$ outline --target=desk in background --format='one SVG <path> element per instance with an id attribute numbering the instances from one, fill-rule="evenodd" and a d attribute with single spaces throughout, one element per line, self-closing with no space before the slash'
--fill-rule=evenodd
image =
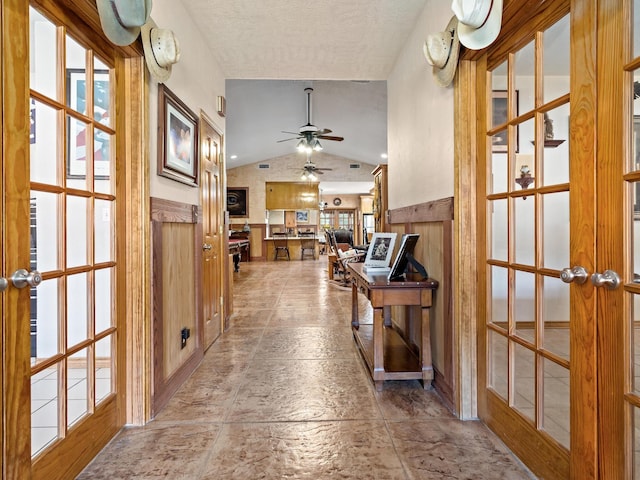
<path id="1" fill-rule="evenodd" d="M 422 380 L 424 389 L 429 387 L 434 377 L 433 373 L 430 338 L 430 328 L 429 309 L 432 304 L 432 293 L 438 286 L 438 282 L 431 279 L 420 281 L 387 281 L 387 274 L 374 275 L 370 276 L 363 272 L 363 263 L 348 263 L 347 267 L 351 275 L 352 289 L 352 333 L 378 390 L 382 389 L 384 380 L 402 380 L 417 379 Z M 411 348 L 393 325 L 390 316 L 392 306 L 421 306 L 421 334 L 418 354 Z M 360 324 L 358 309 L 358 291 L 363 292 L 373 307 L 373 324 Z"/>

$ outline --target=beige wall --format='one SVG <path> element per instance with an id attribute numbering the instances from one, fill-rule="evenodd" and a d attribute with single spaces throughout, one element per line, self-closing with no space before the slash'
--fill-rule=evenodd
<path id="1" fill-rule="evenodd" d="M 452 15 L 449 2 L 438 0 L 427 0 L 425 7 L 413 31 L 401 52 L 388 80 L 388 188 L 389 208 L 393 209 L 452 196 L 454 191 L 453 100 L 453 87 L 444 88 L 437 86 L 432 77 L 432 68 L 426 61 L 421 48 L 429 32 L 438 32 L 444 29 Z"/>
<path id="2" fill-rule="evenodd" d="M 265 181 L 284 181 L 299 182 L 302 167 L 306 160 L 304 155 L 294 152 L 294 153 L 272 159 L 266 159 L 258 163 L 227 170 L 227 186 L 231 188 L 236 187 L 249 187 L 249 223 L 265 223 Z M 373 186 L 373 178 L 371 174 L 376 165 L 362 163 L 334 155 L 320 153 L 313 153 L 312 160 L 318 168 L 331 168 L 331 171 L 325 171 L 320 180 L 334 182 L 340 181 L 349 182 L 370 182 Z M 328 208 L 332 207 L 332 199 L 337 196 L 344 200 L 348 197 L 344 195 L 323 192 L 322 201 L 329 203 Z M 360 163 L 360 169 L 350 169 L 349 164 Z M 354 201 L 352 207 L 348 207 L 343 203 L 343 208 L 357 208 L 359 201 Z M 268 164 L 270 168 L 266 169 L 259 168 L 259 164 Z"/>
<path id="3" fill-rule="evenodd" d="M 173 66 L 171 76 L 165 85 L 175 94 L 199 117 L 201 109 L 213 120 L 215 126 L 223 134 L 225 126 L 224 118 L 217 115 L 216 110 L 217 95 L 224 95 L 225 77 L 210 53 L 203 37 L 193 23 L 180 2 L 168 0 L 153 0 L 152 17 L 159 27 L 172 29 L 179 41 L 181 53 L 180 61 Z M 157 175 L 157 106 L 158 84 L 152 79 L 149 88 L 150 105 L 149 112 L 149 146 L 150 190 L 151 196 L 160 198 L 178 200 L 185 203 L 199 204 L 199 190 Z"/>

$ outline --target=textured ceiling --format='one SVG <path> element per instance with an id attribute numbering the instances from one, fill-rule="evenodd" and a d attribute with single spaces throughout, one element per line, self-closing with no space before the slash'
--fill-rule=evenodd
<path id="1" fill-rule="evenodd" d="M 276 142 L 291 137 L 281 131 L 297 132 L 306 122 L 306 99 L 304 88 L 311 85 L 314 89 L 313 96 L 312 123 L 318 127 L 331 129 L 334 135 L 345 137 L 343 142 L 322 141 L 324 152 L 355 161 L 371 164 L 387 163 L 380 155 L 387 152 L 387 102 L 386 81 L 427 0 L 186 0 L 182 3 L 200 30 L 227 80 L 225 91 L 227 110 L 225 134 L 227 166 L 231 168 L 285 155 L 295 151 L 296 141 Z"/>
<path id="2" fill-rule="evenodd" d="M 226 78 L 369 80 L 386 80 L 401 49 L 425 4 L 425 0 L 187 0 L 182 3 L 204 36 L 213 55 L 217 60 Z"/>

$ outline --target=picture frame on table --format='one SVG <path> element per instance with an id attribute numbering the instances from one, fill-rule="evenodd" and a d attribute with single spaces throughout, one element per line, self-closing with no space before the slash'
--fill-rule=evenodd
<path id="1" fill-rule="evenodd" d="M 158 175 L 180 182 L 193 187 L 197 187 L 199 179 L 198 144 L 198 117 L 170 90 L 163 84 L 158 84 L 158 91 Z"/>
<path id="2" fill-rule="evenodd" d="M 493 90 L 491 102 L 492 112 L 492 123 L 490 127 L 492 129 L 507 122 L 508 118 L 508 94 L 507 90 Z M 492 136 L 492 153 L 506 153 L 508 145 L 507 142 L 508 128 Z M 515 114 L 517 117 L 519 106 L 519 91 L 515 89 Z M 519 152 L 519 128 L 516 128 L 516 134 L 515 153 Z"/>
<path id="3" fill-rule="evenodd" d="M 249 187 L 227 187 L 227 210 L 229 214 L 229 217 L 249 217 L 248 188 Z"/>
<path id="4" fill-rule="evenodd" d="M 372 236 L 364 262 L 364 267 L 381 268 L 388 268 L 390 264 L 394 249 L 397 234 L 393 233 L 375 232 Z"/>
<path id="5" fill-rule="evenodd" d="M 106 129 L 111 128 L 109 123 L 110 113 L 110 78 L 108 70 L 95 70 L 93 82 L 93 113 L 87 112 L 86 70 L 82 69 L 71 68 L 66 70 L 66 93 L 68 105 L 71 109 L 83 115 L 90 115 L 94 119 L 93 150 L 93 172 L 95 180 L 108 180 L 110 176 L 111 164 L 111 154 L 110 143 L 112 136 Z M 85 179 L 87 172 L 87 125 L 85 121 L 71 116 L 67 116 L 67 143 L 66 174 L 68 179 Z M 32 139 L 34 144 L 36 139 L 34 130 Z M 35 126 L 35 112 L 33 112 L 34 128 Z M 105 125 L 105 130 L 101 129 L 99 125 Z"/>

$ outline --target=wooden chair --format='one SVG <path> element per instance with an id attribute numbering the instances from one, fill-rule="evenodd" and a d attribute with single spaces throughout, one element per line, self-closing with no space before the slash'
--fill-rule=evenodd
<path id="1" fill-rule="evenodd" d="M 301 253 L 301 260 L 304 260 L 305 255 L 309 255 L 309 251 L 314 261 L 316 258 L 315 254 L 316 250 L 316 235 L 315 230 L 308 230 L 303 232 L 301 231 L 298 232 L 298 236 L 300 237 Z"/>
<path id="2" fill-rule="evenodd" d="M 349 255 L 345 254 L 345 252 L 340 249 L 333 232 L 329 231 L 325 231 L 326 236 L 330 251 L 335 254 L 336 260 L 334 263 L 334 281 L 342 286 L 346 286 L 350 285 L 350 278 L 348 270 L 346 266 L 347 263 L 361 261 L 366 256 L 366 252 L 359 252 Z M 335 281 L 335 275 L 338 275 L 339 279 Z"/>
<path id="3" fill-rule="evenodd" d="M 288 234 L 285 232 L 274 232 L 272 233 L 274 245 L 274 260 L 277 260 L 279 258 L 285 258 L 285 255 L 287 260 L 290 260 L 290 253 L 288 247 Z"/>

